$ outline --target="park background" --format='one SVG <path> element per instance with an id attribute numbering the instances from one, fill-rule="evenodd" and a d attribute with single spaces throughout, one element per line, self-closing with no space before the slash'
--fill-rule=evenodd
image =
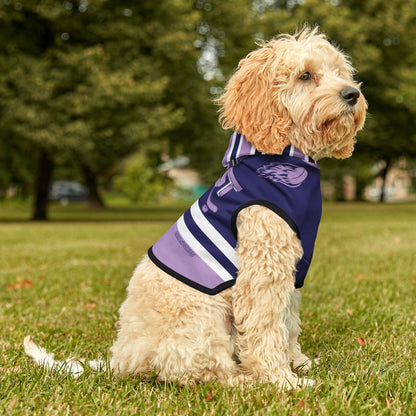
<path id="1" fill-rule="evenodd" d="M 226 0 L 160 0 L 114 1 L 0 0 L 0 413 L 13 415 L 204 414 L 233 414 L 411 415 L 416 413 L 415 333 L 416 263 L 415 165 L 416 161 L 416 0 Z M 259 385 L 249 389 L 229 388 L 212 384 L 181 387 L 174 383 L 159 383 L 156 376 L 116 380 L 110 374 L 87 371 L 77 380 L 37 368 L 22 352 L 22 337 L 29 335 L 61 359 L 73 355 L 90 358 L 105 355 L 116 335 L 117 312 L 134 266 L 152 243 L 175 221 L 201 191 L 215 180 L 222 169 L 220 163 L 231 132 L 225 132 L 218 125 L 216 99 L 241 58 L 254 48 L 256 40 L 270 38 L 282 32 L 293 32 L 306 22 L 320 27 L 334 43 L 351 56 L 369 106 L 369 115 L 352 158 L 344 161 L 320 160 L 325 200 L 314 260 L 303 291 L 301 344 L 308 355 L 322 361 L 309 375 L 318 382 L 314 388 L 284 393 L 272 385 Z M 87 202 L 50 201 L 50 186 L 58 181 L 74 181 L 88 188 Z"/>
<path id="2" fill-rule="evenodd" d="M 223 131 L 218 124 L 215 100 L 242 57 L 255 47 L 255 41 L 270 38 L 282 32 L 292 33 L 306 23 L 319 26 L 339 47 L 350 55 L 369 106 L 369 116 L 364 131 L 359 134 L 354 157 L 346 161 L 322 161 L 323 191 L 325 199 L 405 200 L 414 197 L 416 176 L 416 9 L 414 0 L 370 0 L 366 1 L 340 0 L 277 1 L 273 0 L 227 0 L 100 1 L 1 0 L 0 8 L 0 198 L 7 201 L 20 200 L 32 205 L 30 217 L 40 220 L 48 218 L 48 195 L 53 181 L 71 180 L 79 182 L 88 188 L 90 205 L 96 208 L 111 204 L 111 196 L 118 195 L 138 204 L 173 196 L 197 196 L 221 171 L 220 161 L 227 145 L 230 132 Z"/>

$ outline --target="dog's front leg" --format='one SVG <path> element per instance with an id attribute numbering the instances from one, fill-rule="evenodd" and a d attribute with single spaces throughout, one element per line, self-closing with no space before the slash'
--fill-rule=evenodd
<path id="1" fill-rule="evenodd" d="M 295 233 L 281 217 L 265 207 L 254 205 L 243 210 L 239 215 L 237 223 L 238 235 L 239 274 L 233 290 L 233 312 L 235 321 L 237 354 L 243 368 L 249 378 L 264 382 L 275 382 L 284 387 L 297 387 L 304 384 L 308 384 L 308 380 L 301 380 L 291 370 L 290 364 L 291 358 L 289 339 L 290 326 L 287 321 L 290 316 L 289 310 L 292 296 L 295 290 L 294 283 L 295 266 L 302 253 L 302 247 Z"/>
<path id="2" fill-rule="evenodd" d="M 310 370 L 313 365 L 319 363 L 319 359 L 312 360 L 302 353 L 298 338 L 301 332 L 301 323 L 299 315 L 299 310 L 302 296 L 300 290 L 295 290 L 291 296 L 286 319 L 289 332 L 289 356 L 294 368 L 299 370 L 304 373 Z"/>

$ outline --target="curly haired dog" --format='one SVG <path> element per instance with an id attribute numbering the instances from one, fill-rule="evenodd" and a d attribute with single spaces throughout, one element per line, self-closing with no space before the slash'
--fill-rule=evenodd
<path id="1" fill-rule="evenodd" d="M 235 131 L 223 161 L 226 171 L 213 187 L 182 216 L 174 226 L 152 247 L 136 269 L 128 287 L 128 295 L 121 307 L 118 336 L 111 349 L 110 366 L 121 376 L 146 373 L 156 369 L 161 380 L 198 381 L 218 380 L 223 383 L 272 382 L 282 387 L 309 385 L 312 381 L 297 377 L 290 366 L 309 369 L 312 361 L 302 353 L 298 340 L 300 332 L 299 306 L 301 299 L 300 290 L 310 262 L 321 213 L 318 160 L 324 157 L 347 158 L 353 153 L 356 132 L 364 126 L 367 104 L 353 78 L 354 70 L 348 58 L 315 29 L 306 28 L 294 35 L 282 35 L 265 43 L 242 59 L 219 100 L 222 125 Z M 26 351 L 33 356 L 34 344 L 27 338 L 25 344 Z"/>

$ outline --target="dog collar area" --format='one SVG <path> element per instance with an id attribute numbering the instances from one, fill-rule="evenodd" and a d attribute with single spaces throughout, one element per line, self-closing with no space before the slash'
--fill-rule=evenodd
<path id="1" fill-rule="evenodd" d="M 229 144 L 222 161 L 222 165 L 227 168 L 234 166 L 240 162 L 243 159 L 250 156 L 259 156 L 263 155 L 274 156 L 288 156 L 297 158 L 302 160 L 309 164 L 319 168 L 318 164 L 309 156 L 305 154 L 294 146 L 292 145 L 287 146 L 280 154 L 269 154 L 260 152 L 249 142 L 245 136 L 235 131 L 231 136 Z"/>

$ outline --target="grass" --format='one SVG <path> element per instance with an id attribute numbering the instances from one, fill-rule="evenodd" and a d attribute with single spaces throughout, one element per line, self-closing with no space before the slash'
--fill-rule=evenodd
<path id="1" fill-rule="evenodd" d="M 96 358 L 105 354 L 116 335 L 117 310 L 125 295 L 125 288 L 137 260 L 182 212 L 183 206 L 148 207 L 144 209 L 115 209 L 95 215 L 82 206 L 54 207 L 50 215 L 55 221 L 43 224 L 22 221 L 27 215 L 27 207 L 0 207 L 0 277 L 0 413 L 9 415 L 128 415 L 132 414 L 217 415 L 416 415 L 416 373 L 414 363 L 416 352 L 416 214 L 416 205 L 326 204 L 313 263 L 303 290 L 302 318 L 304 331 L 301 338 L 304 351 L 311 356 L 320 358 L 321 364 L 308 375 L 317 381 L 316 387 L 284 393 L 272 385 L 258 385 L 251 389 L 228 388 L 211 384 L 181 387 L 173 383 L 158 383 L 155 377 L 115 379 L 107 372 L 98 373 L 88 370 L 78 379 L 58 374 L 50 374 L 34 365 L 23 353 L 22 342 L 25 335 L 31 334 L 39 344 L 56 353 L 58 360 L 73 354 L 81 357 Z"/>

